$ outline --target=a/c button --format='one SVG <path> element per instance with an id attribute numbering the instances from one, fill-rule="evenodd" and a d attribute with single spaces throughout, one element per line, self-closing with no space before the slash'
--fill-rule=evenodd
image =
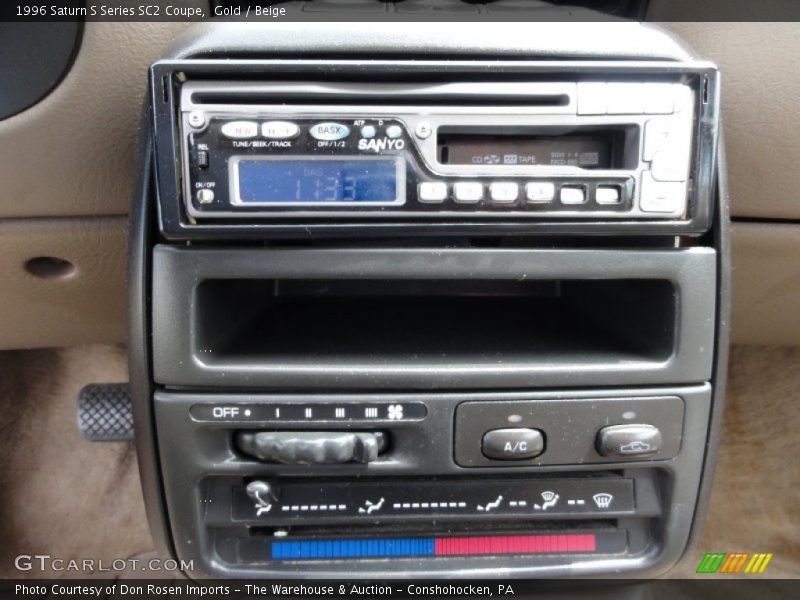
<path id="1" fill-rule="evenodd" d="M 488 431 L 484 435 L 482 441 L 482 452 L 487 458 L 501 460 L 520 460 L 533 458 L 541 454 L 544 450 L 544 437 L 541 430 L 525 428 L 507 428 Z"/>

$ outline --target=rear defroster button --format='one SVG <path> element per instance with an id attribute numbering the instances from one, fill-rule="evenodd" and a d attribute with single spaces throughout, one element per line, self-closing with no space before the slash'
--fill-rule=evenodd
<path id="1" fill-rule="evenodd" d="M 482 453 L 488 458 L 502 460 L 521 460 L 533 458 L 541 454 L 544 450 L 544 436 L 540 430 L 527 428 L 506 428 L 488 431 L 484 435 L 482 441 Z"/>
<path id="2" fill-rule="evenodd" d="M 659 452 L 662 446 L 662 434 L 657 427 L 647 424 L 627 424 L 603 427 L 598 433 L 597 444 L 597 451 L 603 456 L 626 459 L 642 458 L 649 457 Z"/>

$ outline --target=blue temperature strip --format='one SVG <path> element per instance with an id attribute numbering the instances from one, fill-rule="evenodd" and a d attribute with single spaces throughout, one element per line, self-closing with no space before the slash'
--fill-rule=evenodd
<path id="1" fill-rule="evenodd" d="M 435 555 L 435 538 L 392 538 L 390 539 L 360 539 L 285 541 L 273 541 L 271 545 L 271 557 L 275 560 L 310 559 L 363 558 L 418 557 L 430 557 Z"/>

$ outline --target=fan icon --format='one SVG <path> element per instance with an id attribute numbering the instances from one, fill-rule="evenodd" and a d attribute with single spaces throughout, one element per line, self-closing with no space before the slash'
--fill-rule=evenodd
<path id="1" fill-rule="evenodd" d="M 398 420 L 403 418 L 403 406 L 398 404 L 389 405 L 388 410 L 388 418 L 391 420 Z"/>

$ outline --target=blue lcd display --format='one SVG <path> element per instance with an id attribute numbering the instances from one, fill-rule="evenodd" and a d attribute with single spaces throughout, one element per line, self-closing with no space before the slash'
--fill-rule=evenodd
<path id="1" fill-rule="evenodd" d="M 397 163 L 392 159 L 318 159 L 314 160 L 302 159 L 249 160 L 242 159 L 238 161 L 238 196 L 241 203 L 286 204 L 395 203 L 398 198 Z"/>

